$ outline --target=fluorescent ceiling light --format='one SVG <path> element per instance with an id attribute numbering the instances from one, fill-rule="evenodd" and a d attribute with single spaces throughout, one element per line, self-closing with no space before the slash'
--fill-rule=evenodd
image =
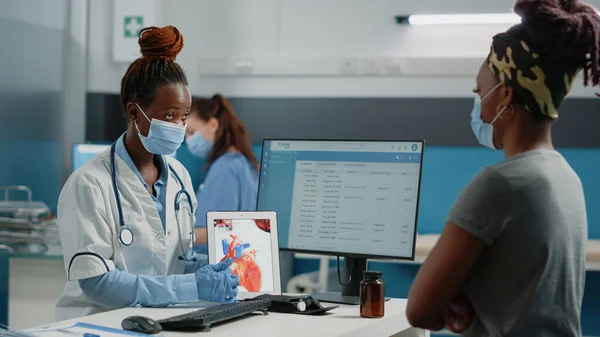
<path id="1" fill-rule="evenodd" d="M 425 15 L 410 15 L 408 18 L 408 22 L 412 25 L 455 25 L 478 24 L 517 24 L 521 22 L 521 18 L 517 15 L 513 13 L 506 14 L 447 14 Z"/>

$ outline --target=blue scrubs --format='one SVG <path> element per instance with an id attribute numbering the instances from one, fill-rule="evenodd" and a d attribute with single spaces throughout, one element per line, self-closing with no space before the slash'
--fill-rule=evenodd
<path id="1" fill-rule="evenodd" d="M 256 210 L 258 186 L 258 173 L 250 161 L 242 153 L 228 152 L 219 157 L 210 167 L 205 178 L 204 183 L 199 189 L 197 193 L 197 197 L 198 205 L 196 213 L 196 227 L 206 227 L 206 213 L 209 211 L 252 211 Z M 195 249 L 197 253 L 207 254 L 207 245 L 196 245 Z"/>

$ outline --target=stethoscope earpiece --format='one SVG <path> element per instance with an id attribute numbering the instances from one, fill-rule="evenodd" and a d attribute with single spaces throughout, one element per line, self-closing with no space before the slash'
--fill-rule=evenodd
<path id="1" fill-rule="evenodd" d="M 194 258 L 196 257 L 190 259 L 186 258 L 183 256 L 179 256 L 178 259 L 182 261 L 185 261 L 183 260 L 190 262 L 197 262 L 197 258 Z"/>

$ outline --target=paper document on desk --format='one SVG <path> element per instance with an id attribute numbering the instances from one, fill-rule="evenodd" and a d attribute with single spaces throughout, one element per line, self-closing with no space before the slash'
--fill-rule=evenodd
<path id="1" fill-rule="evenodd" d="M 76 336 L 83 337 L 110 337 L 133 336 L 145 337 L 149 336 L 146 334 L 129 331 L 108 327 L 84 323 L 77 323 L 73 325 L 63 326 L 22 331 L 28 336 L 43 337 L 49 336 L 56 337 L 72 337 Z M 154 336 L 162 336 L 158 334 Z"/>

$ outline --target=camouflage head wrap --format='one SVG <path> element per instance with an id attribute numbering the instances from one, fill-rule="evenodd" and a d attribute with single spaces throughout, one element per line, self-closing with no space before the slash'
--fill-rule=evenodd
<path id="1" fill-rule="evenodd" d="M 553 120 L 558 118 L 558 110 L 565 97 L 571 89 L 575 78 L 581 69 L 573 68 L 572 66 L 562 65 L 546 55 L 540 55 L 525 41 L 527 33 L 519 27 L 497 35 L 494 38 L 488 58 L 488 64 L 493 73 L 497 75 L 501 82 L 513 89 L 517 102 L 521 104 L 539 120 L 548 119 Z M 525 34 L 514 34 L 519 31 Z"/>

